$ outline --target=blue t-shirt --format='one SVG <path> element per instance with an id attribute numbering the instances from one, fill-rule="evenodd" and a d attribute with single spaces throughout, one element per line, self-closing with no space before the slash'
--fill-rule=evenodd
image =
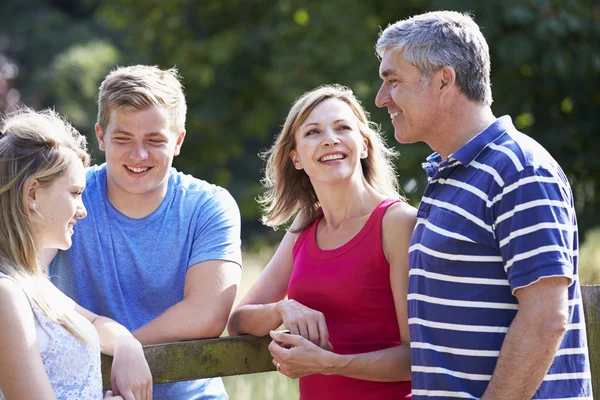
<path id="1" fill-rule="evenodd" d="M 108 200 L 106 192 L 106 169 L 105 164 L 89 168 L 83 200 L 89 214 L 75 225 L 72 247 L 67 251 L 59 251 L 50 266 L 49 272 L 55 285 L 84 307 L 98 314 L 112 318 L 133 332 L 157 317 L 170 307 L 183 300 L 185 279 L 188 268 L 203 261 L 222 260 L 241 264 L 240 215 L 236 202 L 226 190 L 171 169 L 166 196 L 159 207 L 151 214 L 141 219 L 132 219 L 119 212 Z M 153 391 L 154 399 L 227 399 L 221 378 L 202 380 L 156 385 Z"/>
<path id="2" fill-rule="evenodd" d="M 558 164 L 538 143 L 515 129 L 509 117 L 502 117 L 444 161 L 435 152 L 424 165 L 429 181 L 419 208 L 416 225 L 409 250 L 409 270 L 408 309 L 411 343 L 413 399 L 464 398 L 480 398 L 485 391 L 494 371 L 504 338 L 520 306 L 514 293 L 517 289 L 526 287 L 545 277 L 562 276 L 572 281 L 568 291 L 568 326 L 553 363 L 533 399 L 565 398 L 592 399 L 592 392 L 583 307 L 577 273 L 578 232 L 572 194 L 568 181 Z"/>

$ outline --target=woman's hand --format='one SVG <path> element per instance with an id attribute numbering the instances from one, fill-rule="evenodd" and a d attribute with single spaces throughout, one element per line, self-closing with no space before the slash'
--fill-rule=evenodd
<path id="1" fill-rule="evenodd" d="M 115 396 L 111 390 L 108 390 L 105 395 L 104 400 L 123 400 L 123 397 L 119 396 Z"/>
<path id="2" fill-rule="evenodd" d="M 325 350 L 331 350 L 332 346 L 329 342 L 329 335 L 324 315 L 320 312 L 307 307 L 292 299 L 280 301 L 277 305 L 277 309 L 282 317 L 283 324 L 292 334 L 301 336 Z"/>
<path id="3" fill-rule="evenodd" d="M 115 345 L 111 376 L 112 394 L 119 396 L 126 400 L 152 400 L 152 377 L 140 342 L 131 336 L 121 336 Z"/>
<path id="4" fill-rule="evenodd" d="M 278 372 L 291 378 L 297 378 L 317 373 L 324 374 L 331 374 L 338 355 L 323 349 L 301 336 L 272 330 L 270 334 L 273 339 L 268 348 L 273 358 L 273 364 L 276 365 Z"/>

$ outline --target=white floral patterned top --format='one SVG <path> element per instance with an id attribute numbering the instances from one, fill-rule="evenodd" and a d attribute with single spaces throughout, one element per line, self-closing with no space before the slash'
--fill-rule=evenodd
<path id="1" fill-rule="evenodd" d="M 100 351 L 98 335 L 92 324 L 86 319 L 78 314 L 73 318 L 80 318 L 79 323 L 91 340 L 91 343 L 83 343 L 76 338 L 60 325 L 48 319 L 24 289 L 34 314 L 38 345 L 44 366 L 56 396 L 57 400 L 94 400 L 103 398 L 100 362 Z M 0 278 L 8 278 L 18 284 L 15 280 L 0 272 Z M 0 388 L 0 400 L 5 400 L 4 396 Z"/>

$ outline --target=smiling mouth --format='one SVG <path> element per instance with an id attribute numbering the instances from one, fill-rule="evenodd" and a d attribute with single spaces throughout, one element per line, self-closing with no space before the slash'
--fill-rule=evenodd
<path id="1" fill-rule="evenodd" d="M 393 119 L 399 115 L 399 112 L 393 112 L 395 113 L 390 113 L 390 118 Z"/>
<path id="2" fill-rule="evenodd" d="M 129 171 L 136 173 L 142 173 L 147 171 L 151 168 L 149 167 L 140 168 L 125 166 Z"/>
<path id="3" fill-rule="evenodd" d="M 342 154 L 335 154 L 331 155 L 326 155 L 319 159 L 320 162 L 325 162 L 335 160 L 340 160 L 345 158 L 346 156 Z"/>

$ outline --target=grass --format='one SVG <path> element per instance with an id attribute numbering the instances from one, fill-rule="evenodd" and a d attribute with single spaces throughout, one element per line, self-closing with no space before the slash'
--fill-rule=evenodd
<path id="1" fill-rule="evenodd" d="M 256 400 L 254 399 L 266 400 L 299 399 L 298 384 L 298 380 L 288 378 L 283 375 L 276 372 L 263 373 L 226 377 L 222 378 L 227 392 L 232 400 Z M 244 253 L 244 267 L 242 275 L 242 281 L 234 304 L 234 308 L 244 296 L 252 284 L 260 274 L 274 252 L 274 248 L 266 248 L 256 253 Z"/>
<path id="2" fill-rule="evenodd" d="M 232 400 L 248 400 L 257 399 L 266 400 L 295 399 L 299 397 L 297 380 L 293 380 L 275 372 L 228 377 L 224 377 L 223 380 L 228 393 Z M 600 284 L 600 227 L 588 232 L 586 240 L 581 246 L 579 254 L 579 268 L 580 280 L 582 284 Z M 259 252 L 244 255 L 244 267 L 241 284 L 235 304 L 241 300 L 260 273 L 274 252 L 274 248 L 265 248 Z"/>

